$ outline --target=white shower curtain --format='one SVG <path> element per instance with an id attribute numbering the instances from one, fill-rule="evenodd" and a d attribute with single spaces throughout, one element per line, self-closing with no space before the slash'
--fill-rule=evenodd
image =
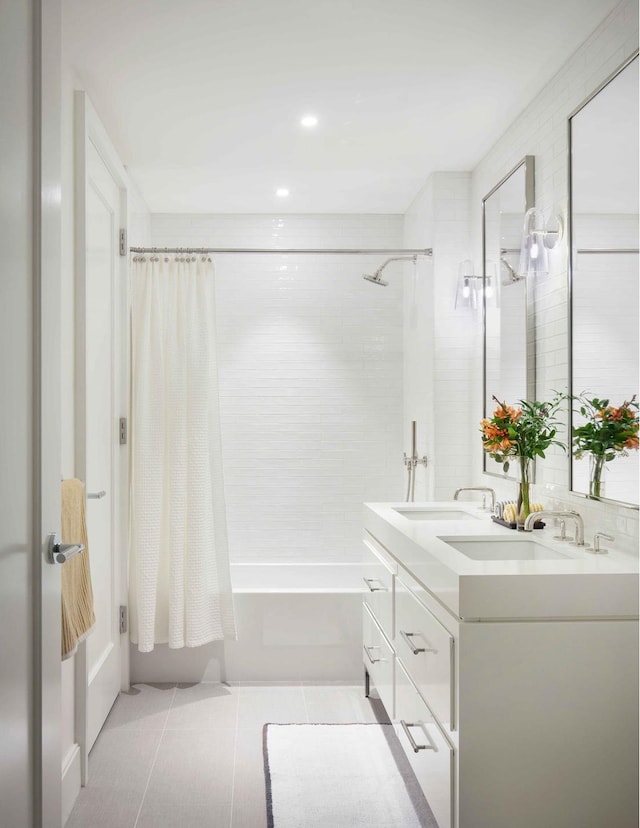
<path id="1" fill-rule="evenodd" d="M 131 638 L 142 653 L 152 651 L 155 643 L 168 643 L 170 648 L 193 647 L 226 637 L 236 638 L 230 578 L 223 482 L 216 357 L 214 273 L 210 259 L 201 255 L 147 255 L 135 257 L 132 264 L 132 406 L 131 429 L 132 473 L 130 575 Z"/>

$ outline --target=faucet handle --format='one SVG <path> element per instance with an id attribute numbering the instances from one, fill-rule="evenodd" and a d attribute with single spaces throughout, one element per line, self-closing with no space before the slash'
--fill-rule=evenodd
<path id="1" fill-rule="evenodd" d="M 600 547 L 600 538 L 612 542 L 616 541 L 614 537 L 602 532 L 597 532 L 594 536 L 593 548 L 592 553 L 595 554 L 608 554 L 609 549 Z"/>
<path id="2" fill-rule="evenodd" d="M 566 534 L 566 523 L 564 519 L 558 519 L 558 522 L 560 534 L 555 536 L 554 534 L 553 539 L 564 541 L 570 540 L 569 539 Z"/>

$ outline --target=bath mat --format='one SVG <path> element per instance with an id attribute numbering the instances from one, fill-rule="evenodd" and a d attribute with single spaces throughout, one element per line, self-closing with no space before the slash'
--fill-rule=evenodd
<path id="1" fill-rule="evenodd" d="M 263 745 L 268 828 L 413 828 L 437 828 L 436 821 L 390 724 L 266 724 L 263 729 Z"/>

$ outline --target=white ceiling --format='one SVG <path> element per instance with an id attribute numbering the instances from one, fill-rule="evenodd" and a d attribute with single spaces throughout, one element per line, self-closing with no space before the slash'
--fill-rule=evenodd
<path id="1" fill-rule="evenodd" d="M 609 12 L 617 0 L 478 0 L 63 0 L 63 49 L 101 116 L 123 160 L 153 212 L 404 212 L 432 171 L 471 170 L 511 122 Z M 307 112 L 315 112 L 321 121 L 315 131 L 302 130 L 298 119 Z M 291 189 L 288 200 L 274 197 L 278 185 Z"/>

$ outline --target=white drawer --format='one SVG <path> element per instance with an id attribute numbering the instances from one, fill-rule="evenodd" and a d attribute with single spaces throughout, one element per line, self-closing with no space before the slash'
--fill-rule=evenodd
<path id="1" fill-rule="evenodd" d="M 396 614 L 395 645 L 398 657 L 403 663 L 416 685 L 440 722 L 451 731 L 456 730 L 455 701 L 455 664 L 454 637 L 428 609 L 416 598 L 400 575 L 396 580 L 395 589 Z"/>
<path id="2" fill-rule="evenodd" d="M 381 546 L 370 535 L 366 534 L 363 540 L 366 551 L 366 557 L 363 568 L 363 576 L 367 589 L 364 595 L 364 602 L 369 608 L 391 642 L 394 637 L 394 577 L 397 567 Z"/>
<path id="3" fill-rule="evenodd" d="M 454 781 L 455 777 L 454 750 L 440 729 L 430 711 L 401 664 L 396 661 L 396 713 L 394 719 L 394 728 L 440 828 L 451 828 L 454 824 Z"/>
<path id="4" fill-rule="evenodd" d="M 389 716 L 393 718 L 394 706 L 394 654 L 382 631 L 365 604 L 363 608 L 363 661 L 366 669 L 384 705 Z"/>

